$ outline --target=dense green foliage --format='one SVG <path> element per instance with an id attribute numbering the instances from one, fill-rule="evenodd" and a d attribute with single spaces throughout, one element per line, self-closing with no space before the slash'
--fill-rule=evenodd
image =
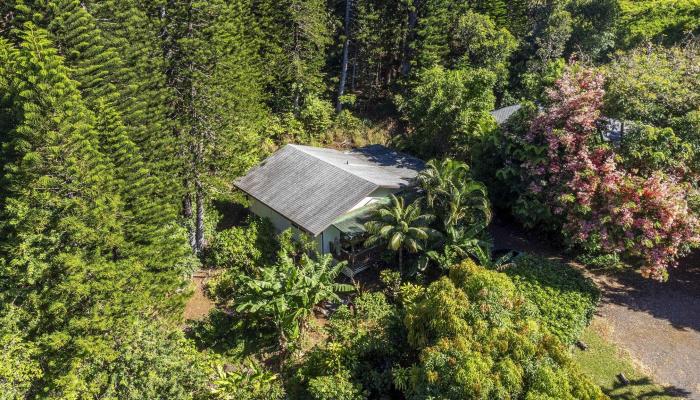
<path id="1" fill-rule="evenodd" d="M 325 301 L 339 301 L 338 293 L 351 291 L 353 287 L 333 282 L 345 266 L 343 262 L 332 265 L 332 257 L 328 254 L 315 261 L 304 253 L 299 264 L 295 264 L 292 258 L 284 256 L 274 265 L 262 269 L 258 278 L 241 275 L 233 302 L 236 311 L 249 317 L 269 322 L 277 332 L 280 350 L 285 351 L 298 339 L 305 324 L 315 305 Z"/>
<path id="2" fill-rule="evenodd" d="M 268 263 L 272 262 L 277 251 L 278 244 L 273 233 L 274 228 L 269 220 L 254 217 L 250 217 L 244 226 L 235 226 L 218 232 L 207 252 L 206 262 L 212 267 L 230 269 L 237 271 L 252 273 L 256 267 L 261 267 Z"/>
<path id="3" fill-rule="evenodd" d="M 619 41 L 619 46 L 623 48 L 629 48 L 648 42 L 671 44 L 680 42 L 690 33 L 700 33 L 700 3 L 696 0 L 679 1 L 659 0 L 644 0 L 640 1 L 626 0 L 620 0 L 621 11 Z"/>
<path id="4" fill-rule="evenodd" d="M 381 142 L 433 161 L 419 179 L 424 198 L 393 201 L 370 226 L 371 240 L 399 253 L 399 269 L 422 273 L 431 264 L 439 275 L 466 258 L 492 269 L 508 266 L 509 259 L 493 260 L 486 230 L 492 206 L 509 212 L 530 228 L 563 233 L 564 242 L 594 260 L 615 260 L 636 265 L 660 280 L 677 258 L 699 243 L 697 177 L 700 172 L 700 82 L 698 63 L 699 1 L 556 0 L 538 1 L 364 0 L 360 1 L 282 0 L 145 1 L 141 0 L 5 0 L 0 5 L 0 397 L 12 399 L 161 399 L 281 399 L 296 378 L 306 398 L 425 397 L 595 398 L 599 393 L 579 379 L 552 333 L 564 342 L 572 342 L 588 319 L 595 296 L 580 278 L 537 259 L 523 258 L 510 267 L 515 286 L 505 275 L 469 267 L 469 277 L 442 278 L 428 287 L 398 284 L 405 276 L 386 275 L 392 304 L 379 294 L 361 294 L 352 310 L 341 305 L 316 350 L 304 355 L 304 335 L 320 300 L 340 301 L 335 280 L 342 266 L 318 255 L 314 239 L 288 232 L 274 238 L 270 224 L 255 219 L 217 232 L 218 214 L 212 205 L 232 200 L 232 182 L 279 146 L 291 142 L 346 147 Z M 223 270 L 207 289 L 220 309 L 189 333 L 196 345 L 181 334 L 183 305 L 191 293 L 189 275 L 202 265 Z M 516 103 L 524 104 L 520 114 L 499 129 L 490 114 L 491 109 Z M 625 125 L 619 141 L 602 138 L 606 121 Z M 282 352 L 288 364 L 267 363 L 271 349 Z M 438 311 L 430 308 L 453 297 L 466 301 Z M 506 343 L 519 353 L 486 354 Z M 211 356 L 232 340 L 237 350 Z M 304 365 L 292 380 L 289 367 L 296 362 Z M 521 291 L 538 309 L 520 304 Z"/>
<path id="5" fill-rule="evenodd" d="M 437 66 L 420 72 L 417 78 L 417 82 L 406 99 L 399 98 L 398 105 L 415 131 L 412 133 L 410 149 L 414 152 L 429 158 L 441 155 L 451 155 L 469 159 L 471 148 L 491 129 L 493 124 L 489 112 L 494 106 L 493 88 L 497 76 L 488 70 L 470 68 L 450 70 Z"/>
<path id="6" fill-rule="evenodd" d="M 598 290 L 591 280 L 583 276 L 581 272 L 568 265 L 539 257 L 525 255 L 520 257 L 508 268 L 504 272 L 511 277 L 516 287 L 524 297 L 538 308 L 542 325 L 555 335 L 564 343 L 573 343 L 581 334 L 592 318 L 600 295 Z"/>
<path id="7" fill-rule="evenodd" d="M 332 318 L 327 330 L 330 336 L 327 343 L 314 349 L 298 373 L 308 380 L 310 392 L 316 393 L 321 382 L 351 382 L 338 384 L 337 389 L 356 386 L 356 390 L 343 394 L 349 398 L 379 397 L 400 391 L 408 398 L 434 397 L 447 399 L 534 398 L 603 399 L 604 395 L 582 375 L 572 363 L 564 346 L 533 318 L 538 311 L 521 297 L 515 285 L 505 274 L 486 270 L 469 261 L 452 268 L 449 278 L 444 277 L 425 288 L 409 285 L 402 287 L 399 306 L 390 304 L 382 293 L 366 293 L 357 298 L 353 311 L 342 306 Z M 324 390 L 332 390 L 327 383 Z"/>

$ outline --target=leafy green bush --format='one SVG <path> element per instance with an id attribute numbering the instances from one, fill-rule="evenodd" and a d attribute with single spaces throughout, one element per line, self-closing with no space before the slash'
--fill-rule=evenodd
<path id="1" fill-rule="evenodd" d="M 505 271 L 513 281 L 518 290 L 539 309 L 542 324 L 546 327 L 564 343 L 573 343 L 580 335 L 592 317 L 598 302 L 600 294 L 595 284 L 578 270 L 568 265 L 535 256 L 525 255 L 518 258 L 513 266 Z"/>
<path id="2" fill-rule="evenodd" d="M 311 135 L 312 140 L 320 138 L 330 127 L 333 122 L 334 109 L 331 103 L 327 101 L 314 96 L 306 99 L 304 106 L 300 113 L 299 119 L 302 122 L 307 133 Z"/>
<path id="3" fill-rule="evenodd" d="M 605 399 L 605 395 L 580 372 L 571 360 L 565 346 L 534 319 L 530 308 L 505 274 L 475 266 L 470 260 L 453 267 L 449 277 L 444 277 L 433 283 L 407 310 L 405 319 L 409 342 L 420 353 L 413 366 L 394 368 L 394 384 L 405 393 L 407 399 L 437 398 L 442 399 L 588 399 L 592 400 Z"/>
<path id="4" fill-rule="evenodd" d="M 397 95 L 396 104 L 413 129 L 409 144 L 410 150 L 427 159 L 440 155 L 455 155 L 470 161 L 471 148 L 480 138 L 493 129 L 493 119 L 489 113 L 494 107 L 495 100 L 492 89 L 496 81 L 496 74 L 485 69 L 465 67 L 461 69 L 449 70 L 436 66 L 422 71 L 418 74 L 416 84 L 405 98 Z"/>
<path id="5" fill-rule="evenodd" d="M 214 381 L 211 386 L 211 400 L 282 400 L 285 396 L 285 392 L 279 375 L 266 370 L 260 362 L 252 358 L 248 358 L 233 366 L 225 369 L 220 362 L 216 367 Z"/>
<path id="6" fill-rule="evenodd" d="M 625 267 L 624 263 L 620 259 L 619 255 L 615 253 L 607 254 L 594 251 L 588 252 L 584 250 L 583 254 L 577 256 L 577 261 L 587 267 L 595 269 L 614 270 L 620 270 Z"/>
<path id="7" fill-rule="evenodd" d="M 384 287 L 384 291 L 390 298 L 395 299 L 397 298 L 400 291 L 402 281 L 400 272 L 388 269 L 380 271 L 380 280 Z"/>
<path id="8" fill-rule="evenodd" d="M 277 244 L 274 234 L 274 229 L 269 220 L 256 217 L 251 217 L 244 226 L 233 227 L 220 232 L 216 236 L 206 255 L 207 264 L 212 267 L 231 269 L 250 272 L 256 268 L 272 261 L 276 254 Z"/>
<path id="9" fill-rule="evenodd" d="M 371 398 L 377 398 L 390 392 L 391 388 L 391 366 L 400 354 L 399 349 L 406 346 L 400 319 L 395 307 L 388 303 L 383 293 L 364 293 L 355 299 L 353 309 L 343 305 L 334 313 L 326 327 L 329 336 L 327 342 L 316 347 L 308 355 L 304 363 L 297 372 L 298 377 L 310 385 L 314 378 L 344 376 L 349 373 L 346 379 L 361 384 L 364 394 Z"/>
<path id="10" fill-rule="evenodd" d="M 361 394 L 362 389 L 361 386 L 348 380 L 348 373 L 343 374 L 338 374 L 330 376 L 323 376 L 310 379 L 308 386 L 312 399 L 317 400 L 361 400 L 367 398 Z"/>

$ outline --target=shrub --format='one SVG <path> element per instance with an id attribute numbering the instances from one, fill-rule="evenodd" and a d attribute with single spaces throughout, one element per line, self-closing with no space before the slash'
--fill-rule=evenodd
<path id="1" fill-rule="evenodd" d="M 525 135 L 518 139 L 521 150 L 510 163 L 517 164 L 522 181 L 521 192 L 514 206 L 514 213 L 529 225 L 542 224 L 561 229 L 565 239 L 571 245 L 576 245 L 603 253 L 620 254 L 633 261 L 639 260 L 642 274 L 663 281 L 667 276 L 667 268 L 676 264 L 678 258 L 700 243 L 700 223 L 688 204 L 695 191 L 692 186 L 679 177 L 658 170 L 646 175 L 623 169 L 618 162 L 618 156 L 611 147 L 598 142 L 597 123 L 600 117 L 603 98 L 603 76 L 595 71 L 572 64 L 550 92 L 550 107 L 536 117 Z"/>
<path id="2" fill-rule="evenodd" d="M 280 377 L 276 374 L 266 370 L 262 364 L 253 358 L 249 358 L 232 366 L 225 368 L 220 362 L 216 367 L 214 381 L 211 386 L 211 400 L 281 400 L 285 397 L 285 393 Z"/>
<path id="3" fill-rule="evenodd" d="M 383 394 L 389 393 L 391 389 L 391 366 L 399 355 L 399 350 L 405 346 L 405 340 L 402 334 L 401 324 L 396 307 L 388 303 L 383 293 L 362 293 L 355 300 L 353 310 L 343 304 L 332 316 L 326 328 L 329 336 L 327 342 L 314 348 L 307 357 L 297 374 L 302 380 L 310 384 L 314 379 L 324 377 L 325 382 L 339 377 L 360 384 L 364 394 L 371 398 L 378 398 Z"/>
<path id="4" fill-rule="evenodd" d="M 417 299 L 407 312 L 405 321 L 410 343 L 419 353 L 418 360 L 410 367 L 396 368 L 394 376 L 396 386 L 401 388 L 408 399 L 438 398 L 443 399 L 533 399 L 546 398 L 569 399 L 605 399 L 603 392 L 583 375 L 572 362 L 565 347 L 533 318 L 534 314 L 505 274 L 478 267 L 468 261 L 452 268 L 449 278 L 445 276 L 430 285 L 423 296 Z"/>
<path id="5" fill-rule="evenodd" d="M 397 97 L 396 101 L 399 108 L 414 130 L 410 139 L 410 147 L 415 153 L 428 158 L 445 154 L 459 156 L 468 160 L 472 147 L 478 139 L 493 129 L 493 119 L 488 112 L 493 109 L 495 101 L 492 89 L 496 81 L 496 75 L 492 72 L 484 69 L 468 68 L 449 70 L 437 66 L 420 71 L 415 86 L 407 98 Z"/>
<path id="6" fill-rule="evenodd" d="M 301 110 L 299 118 L 303 125 L 307 133 L 311 135 L 312 140 L 321 138 L 331 126 L 333 122 L 334 109 L 331 103 L 317 97 L 308 97 L 305 101 L 303 109 Z"/>
<path id="7" fill-rule="evenodd" d="M 384 270 L 380 271 L 380 280 L 383 284 L 385 293 L 392 299 L 396 299 L 399 294 L 401 286 L 401 272 L 388 269 Z"/>
<path id="8" fill-rule="evenodd" d="M 273 227 L 269 220 L 256 217 L 251 217 L 244 226 L 230 228 L 218 233 L 207 254 L 207 262 L 210 267 L 232 269 L 239 271 L 253 272 L 256 267 L 260 267 L 274 260 L 277 246 Z"/>
<path id="9" fill-rule="evenodd" d="M 598 302 L 600 294 L 594 283 L 580 272 L 571 266 L 539 257 L 529 255 L 525 255 L 518 258 L 514 265 L 504 271 L 510 277 L 519 291 L 532 303 L 536 306 L 540 314 L 540 323 L 564 343 L 573 343 L 580 335 L 592 317 Z"/>
<path id="10" fill-rule="evenodd" d="M 362 393 L 362 389 L 360 385 L 354 383 L 349 380 L 349 373 L 345 372 L 330 376 L 324 376 L 313 378 L 309 381 L 308 388 L 312 399 L 317 400 L 361 400 L 366 398 Z"/>

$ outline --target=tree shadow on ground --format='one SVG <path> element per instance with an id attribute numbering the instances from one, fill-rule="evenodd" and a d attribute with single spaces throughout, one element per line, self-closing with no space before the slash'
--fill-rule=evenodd
<path id="1" fill-rule="evenodd" d="M 681 330 L 691 329 L 700 332 L 700 289 L 697 285 L 700 281 L 700 269 L 696 264 L 692 265 L 681 266 L 671 271 L 668 282 L 659 282 L 643 278 L 638 274 L 631 271 L 621 272 L 610 278 L 603 278 L 598 280 L 603 292 L 603 299 L 607 302 L 623 306 L 632 310 L 646 312 L 657 318 L 666 320 L 675 328 Z"/>
<path id="2" fill-rule="evenodd" d="M 251 355 L 265 353 L 271 351 L 277 344 L 273 330 L 268 327 L 252 321 L 246 321 L 230 313 L 214 308 L 205 319 L 198 321 L 190 321 L 189 325 L 185 330 L 187 337 L 193 340 L 198 349 L 202 350 L 207 349 L 224 356 L 229 356 L 240 358 Z"/>
<path id="3" fill-rule="evenodd" d="M 656 385 L 648 378 L 639 378 L 641 379 L 630 380 L 627 385 L 617 381 L 612 389 L 604 388 L 603 391 L 613 400 L 648 400 L 669 397 L 689 397 L 690 393 L 686 390 L 671 386 L 660 387 Z"/>

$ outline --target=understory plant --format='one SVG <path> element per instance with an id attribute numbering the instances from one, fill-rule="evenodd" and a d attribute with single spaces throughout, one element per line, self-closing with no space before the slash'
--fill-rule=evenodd
<path id="1" fill-rule="evenodd" d="M 339 293 L 349 292 L 355 289 L 350 285 L 336 283 L 336 279 L 347 263 L 341 262 L 334 265 L 330 255 L 325 255 L 316 260 L 303 253 L 299 264 L 289 257 L 283 257 L 275 264 L 262 269 L 258 277 L 241 275 L 233 301 L 235 311 L 248 318 L 261 320 L 273 326 L 277 336 L 279 349 L 284 356 L 297 341 L 314 307 L 323 301 L 340 301 Z"/>
<path id="2" fill-rule="evenodd" d="M 564 343 L 570 344 L 577 340 L 592 318 L 598 303 L 600 293 L 595 284 L 580 271 L 567 264 L 532 255 L 522 255 L 515 260 L 504 271 L 511 279 L 520 293 L 539 310 L 541 324 Z"/>

